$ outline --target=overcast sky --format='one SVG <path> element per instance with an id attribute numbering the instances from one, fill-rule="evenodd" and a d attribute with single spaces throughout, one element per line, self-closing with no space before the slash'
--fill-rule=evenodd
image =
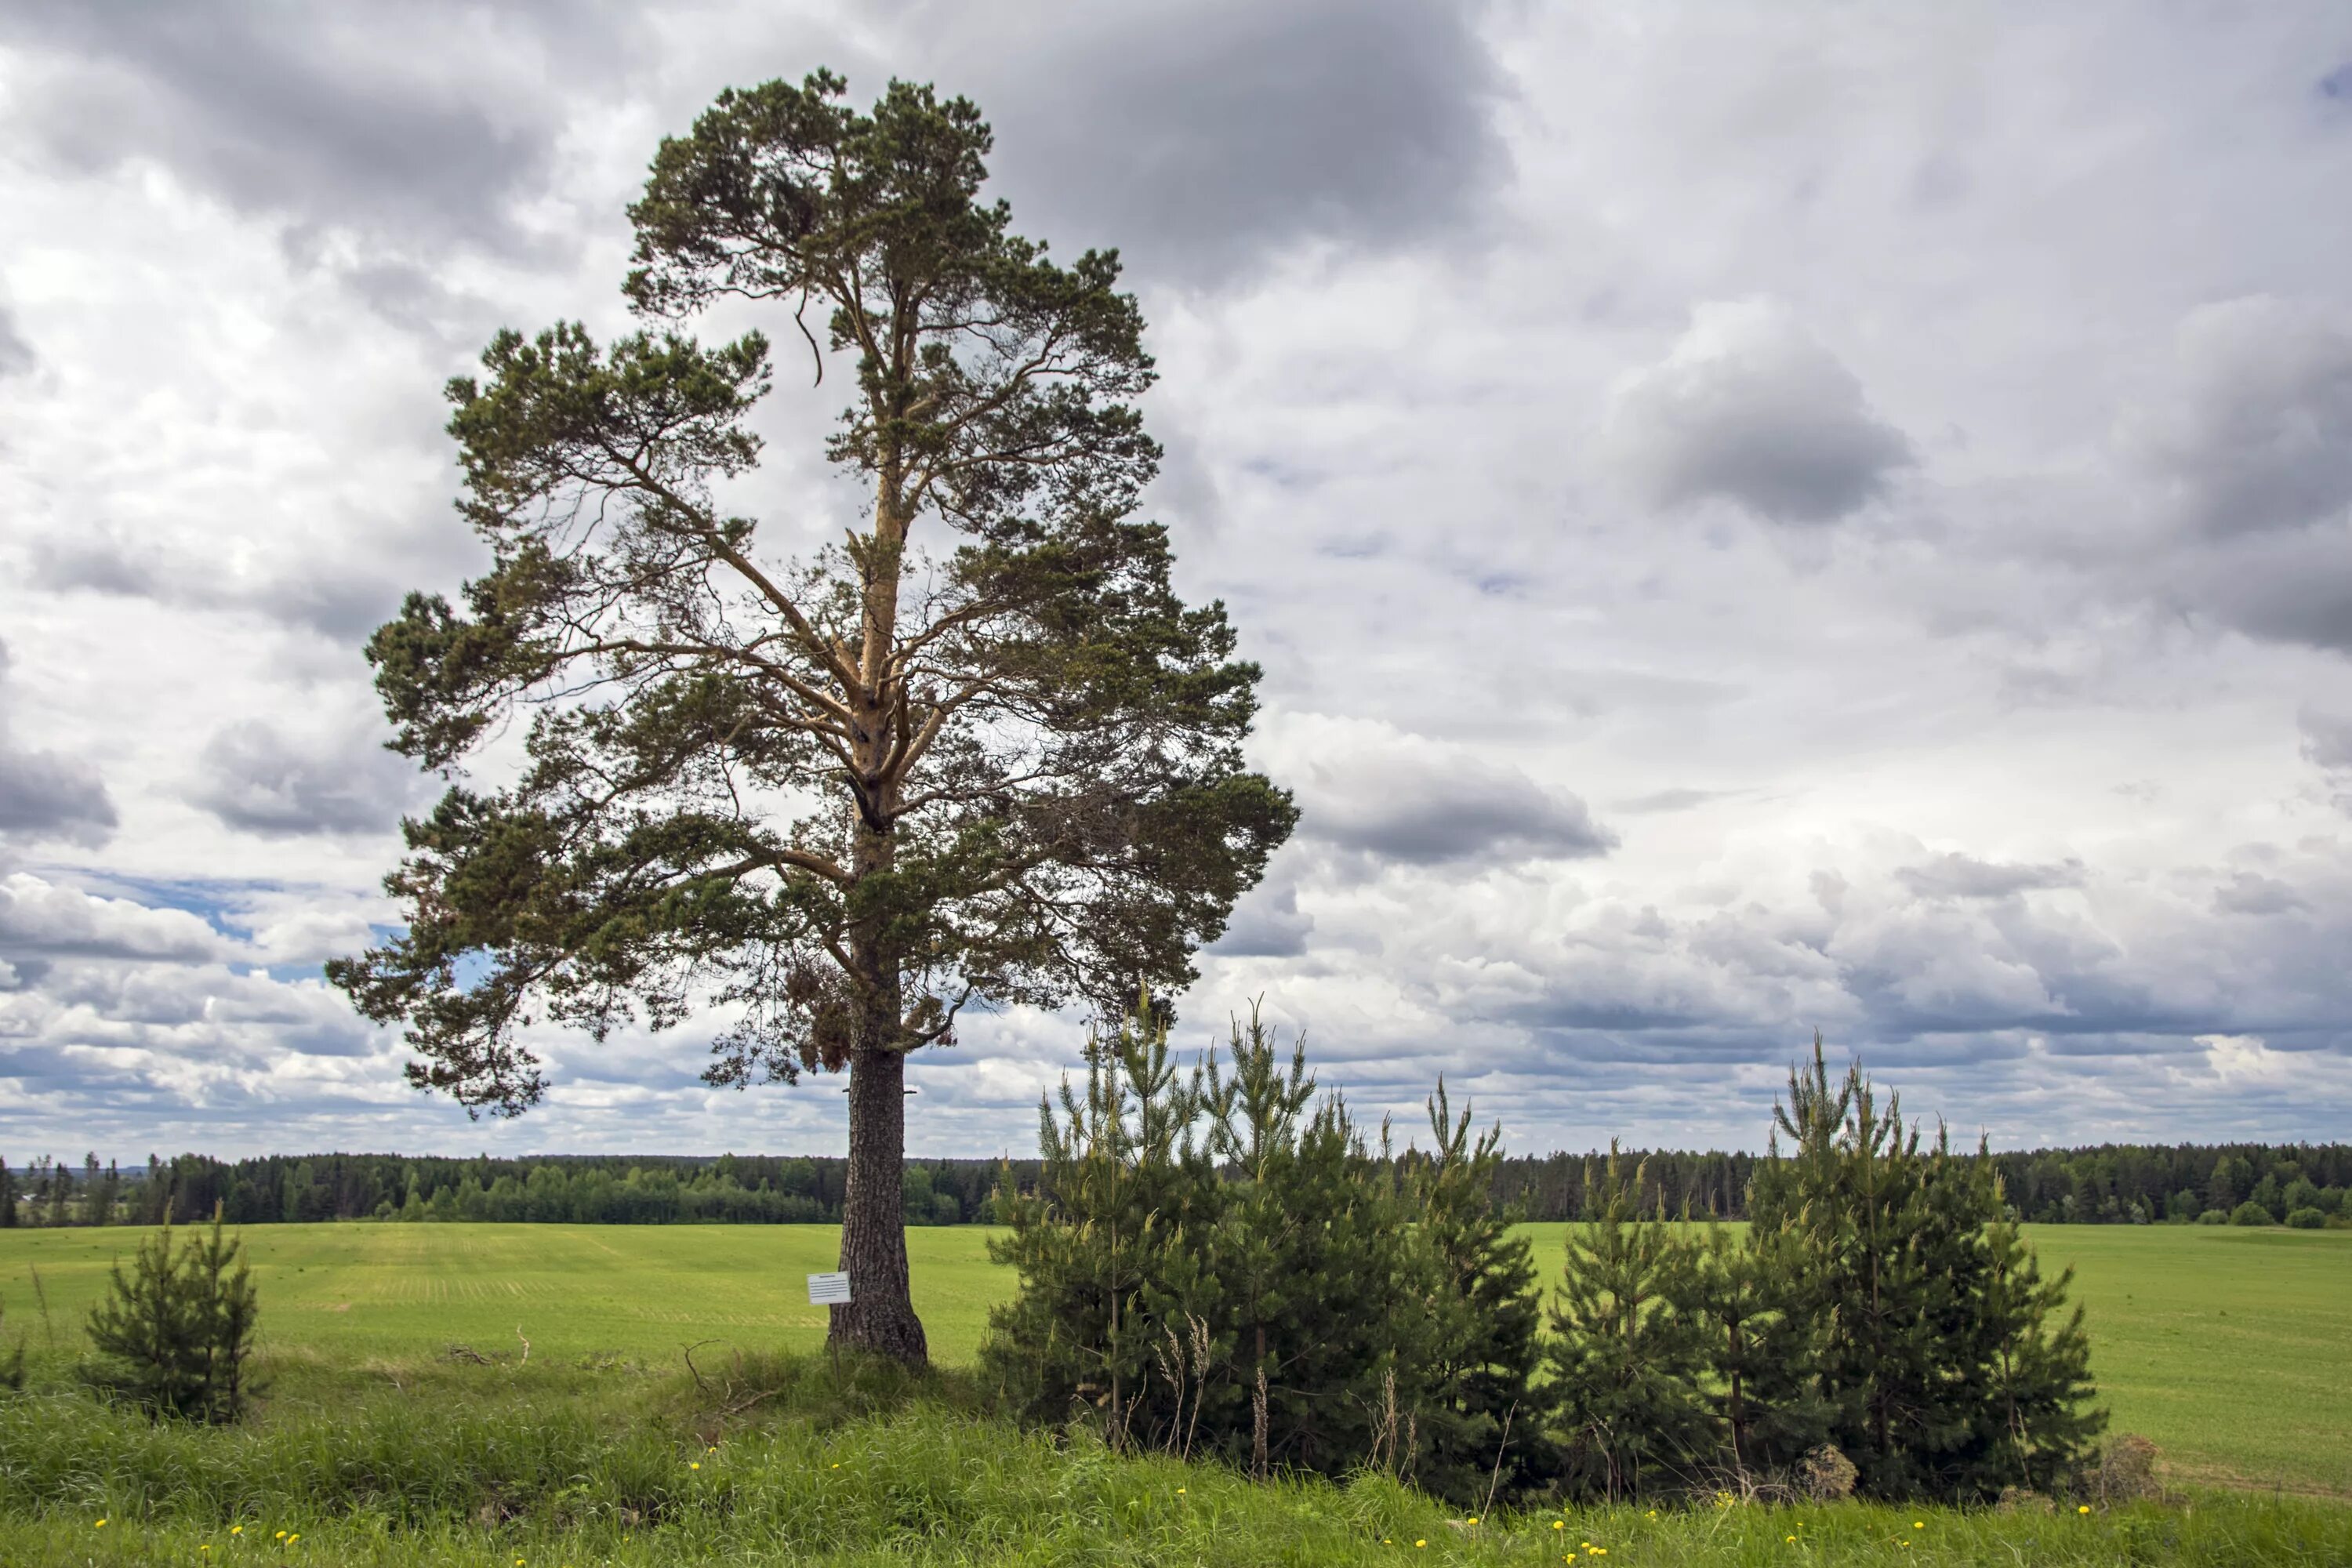
<path id="1" fill-rule="evenodd" d="M 1150 507 L 1172 526 L 1187 594 L 1224 599 L 1267 682 L 1256 755 L 1306 814 L 1181 1006 L 1189 1047 L 1255 997 L 1366 1110 L 1411 1111 L 1441 1071 L 1523 1151 L 1603 1142 L 1759 1147 L 1789 1060 L 1820 1030 L 1927 1113 L 2000 1144 L 2352 1136 L 2352 9 L 2338 4 L 1861 6 L 1290 0 L 1063 5 L 9 4 L 0 23 L 0 1153 L 142 1157 L 151 1150 L 841 1152 L 838 1081 L 735 1092 L 700 1087 L 706 1036 L 548 1043 L 557 1088 L 518 1123 L 478 1123 L 404 1087 L 398 1039 L 362 1024 L 318 973 L 392 913 L 376 887 L 428 785 L 389 752 L 359 647 L 408 587 L 451 589 L 487 558 L 459 521 L 439 389 L 500 325 L 623 327 L 627 203 L 654 149 L 724 87 L 833 66 L 866 102 L 896 73 L 973 97 L 997 127 L 994 188 L 1056 253 L 1120 247 L 1164 375 L 1146 411 L 1170 458 Z M 984 1017 L 913 1068 L 913 1151 L 1029 1153 L 1037 1096 L 1076 1056 L 1073 1019 Z M 850 515 L 818 454 L 838 393 L 782 386 L 762 416 L 768 548 L 784 553 Z"/>

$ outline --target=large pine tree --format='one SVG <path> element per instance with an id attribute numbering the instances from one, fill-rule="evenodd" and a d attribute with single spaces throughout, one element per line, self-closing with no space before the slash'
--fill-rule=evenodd
<path id="1" fill-rule="evenodd" d="M 1144 982 L 1173 992 L 1295 820 L 1288 796 L 1241 764 L 1258 671 L 1239 660 L 1222 606 L 1189 607 L 1172 591 L 1165 531 L 1132 515 L 1159 459 L 1134 405 L 1153 376 L 1114 252 L 1056 264 L 980 195 L 992 136 L 972 104 L 894 81 L 869 113 L 845 106 L 838 77 L 725 92 L 687 135 L 663 142 L 638 204 L 629 298 L 646 317 L 682 321 L 728 299 L 765 305 L 807 342 L 818 375 L 845 369 L 848 405 L 824 450 L 867 498 L 840 544 L 790 559 L 761 539 L 751 414 L 771 383 L 769 342 L 758 332 L 710 347 L 667 328 L 598 345 L 580 325 L 496 336 L 483 377 L 449 385 L 467 490 L 460 508 L 493 554 L 457 606 L 417 594 L 368 647 L 402 752 L 450 771 L 528 704 L 527 762 L 504 788 L 459 782 L 407 835 L 408 858 L 389 880 L 406 929 L 330 974 L 371 1018 L 406 1024 L 415 1083 L 504 1115 L 528 1108 L 545 1087 L 527 1031 L 542 1019 L 602 1036 L 635 1020 L 663 1029 L 714 1006 L 727 1016 L 705 1077 L 720 1085 L 847 1070 L 850 1147 L 841 1256 L 855 1303 L 834 1309 L 833 1338 L 916 1361 L 926 1348 L 909 1298 L 901 1214 L 906 1057 L 949 1039 L 966 1005 L 1118 1006 Z"/>

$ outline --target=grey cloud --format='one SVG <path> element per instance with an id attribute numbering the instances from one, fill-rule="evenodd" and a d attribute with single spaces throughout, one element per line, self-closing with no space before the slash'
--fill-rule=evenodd
<path id="1" fill-rule="evenodd" d="M 1020 49 L 1004 49 L 1005 13 L 952 5 L 915 7 L 906 36 L 930 43 L 927 64 L 943 89 L 974 97 L 999 130 L 998 179 L 1024 228 L 1052 236 L 1058 248 L 1118 244 L 1140 275 L 1213 284 L 1266 250 L 1318 238 L 1376 250 L 1412 245 L 1469 227 L 1508 174 L 1509 159 L 1493 120 L 1506 80 L 1478 31 L 1485 6 L 1462 0 L 1188 0 L 1184 2 L 1030 10 Z"/>
<path id="2" fill-rule="evenodd" d="M 2260 874 L 2240 871 L 2214 891 L 2213 906 L 2220 913 L 2260 916 L 2281 914 L 2309 908 L 2307 901 L 2289 884 Z"/>
<path id="3" fill-rule="evenodd" d="M 1567 927 L 1521 930 L 1433 921 L 1383 948 L 1383 963 L 1411 997 L 1430 997 L 1432 1010 L 1468 1023 L 1500 1019 L 1544 1033 L 1553 1053 L 1598 1061 L 1688 1059 L 1769 1061 L 1773 1042 L 1796 1043 L 1818 1026 L 1843 1047 L 1948 1066 L 2020 1055 L 2029 1049 L 2081 1056 L 2184 1051 L 2205 1034 L 2245 1034 L 2315 1048 L 2352 1046 L 2341 1018 L 2352 997 L 2339 958 L 2347 932 L 2336 902 L 2352 866 L 2339 858 L 2304 864 L 2294 879 L 2239 878 L 2221 891 L 2234 919 L 2220 924 L 2194 905 L 2115 900 L 2084 912 L 2004 900 L 1918 896 L 1899 873 L 1849 883 L 1822 914 L 1750 904 L 1709 914 L 1673 916 L 1603 900 L 1585 905 Z M 1992 879 L 1967 871 L 1957 879 L 1980 888 Z"/>
<path id="4" fill-rule="evenodd" d="M 1297 716 L 1286 721 L 1275 743 L 1285 758 L 1277 775 L 1297 784 L 1301 797 L 1301 837 L 1383 860 L 1426 866 L 1507 857 L 1578 858 L 1605 855 L 1619 843 L 1614 834 L 1593 820 L 1585 803 L 1573 795 L 1541 784 L 1514 765 L 1494 762 L 1466 748 L 1407 733 L 1386 724 Z"/>
<path id="5" fill-rule="evenodd" d="M 1686 788 L 1670 788 L 1616 802 L 1612 809 L 1629 815 L 1666 814 L 1686 811 L 1717 800 L 1732 797 L 1740 792 Z"/>
<path id="6" fill-rule="evenodd" d="M 2168 595 L 2178 605 L 2213 616 L 2223 624 L 2262 639 L 2352 653 L 2352 524 L 2328 523 L 2315 527 L 2274 531 L 2227 540 L 2203 539 L 2169 561 L 2174 584 Z"/>
<path id="7" fill-rule="evenodd" d="M 137 157 L 153 158 L 241 211 L 289 218 L 297 226 L 337 224 L 402 242 L 464 240 L 514 247 L 524 243 L 507 209 L 547 177 L 564 105 L 549 83 L 580 80 L 582 66 L 625 59 L 632 14 L 619 7 L 510 7 L 490 12 L 439 3 L 348 11 L 247 1 L 194 8 L 171 4 L 89 5 L 35 0 L 0 19 L 0 38 L 29 55 L 39 68 L 26 72 L 16 94 L 20 135 L 68 166 L 100 170 Z"/>
<path id="8" fill-rule="evenodd" d="M 2000 864 L 1957 853 L 1948 853 L 1932 861 L 1899 869 L 1895 876 L 1907 889 L 1920 897 L 1940 899 L 2000 899 L 2026 891 L 2082 887 L 2086 879 L 2083 863 L 2073 859 L 2054 864 Z"/>
<path id="9" fill-rule="evenodd" d="M 2298 716 L 2304 757 L 2315 765 L 2329 771 L 2352 769 L 2352 714 L 2335 714 L 2306 708 Z"/>
<path id="10" fill-rule="evenodd" d="M 2170 489 L 2187 523 L 2211 536 L 2223 537 L 2339 518 L 2352 502 L 2352 325 L 2336 310 L 2294 301 L 2254 296 L 2201 307 L 2182 320 L 2176 337 L 2174 384 L 2164 405 L 2125 420 L 2125 440 Z"/>
<path id="11" fill-rule="evenodd" d="M 303 559 L 290 574 L 252 577 L 226 574 L 216 563 L 135 549 L 102 530 L 68 540 L 36 540 L 28 553 L 29 580 L 46 589 L 145 599 L 202 610 L 253 613 L 287 626 L 301 627 L 340 643 L 356 642 L 390 616 L 399 602 L 401 576 L 415 572 L 419 563 L 372 562 L 352 552 L 325 561 Z M 446 552 L 446 539 L 434 542 Z"/>
<path id="12" fill-rule="evenodd" d="M 0 379 L 30 373 L 38 363 L 37 356 L 31 344 L 23 335 L 10 309 L 4 303 L 0 303 Z"/>
<path id="13" fill-rule="evenodd" d="M 189 799 L 231 826 L 270 837 L 388 830 L 418 787 L 417 774 L 405 762 L 357 737 L 328 742 L 292 741 L 264 721 L 247 721 L 224 728 L 205 746 Z"/>
<path id="14" fill-rule="evenodd" d="M 1276 874 L 1241 899 L 1220 938 L 1207 951 L 1220 957 L 1297 957 L 1304 953 L 1316 923 L 1312 915 L 1299 910 L 1297 881 Z"/>
<path id="15" fill-rule="evenodd" d="M 1702 304 L 1695 309 L 1689 329 L 1663 361 L 1622 381 L 1612 395 L 1609 434 L 1615 458 L 1639 489 L 1657 505 L 1679 506 L 1711 498 L 1729 500 L 1780 523 L 1825 523 L 1850 514 L 1885 493 L 1894 473 L 1916 460 L 1907 437 L 1873 413 L 1854 375 L 1776 303 L 1748 300 Z"/>
<path id="16" fill-rule="evenodd" d="M 13 742 L 10 731 L 9 692 L 10 659 L 5 642 L 0 642 L 0 836 L 26 839 L 58 839 L 88 846 L 102 842 L 119 824 L 116 809 L 98 771 L 85 761 L 52 752 L 22 747 Z"/>

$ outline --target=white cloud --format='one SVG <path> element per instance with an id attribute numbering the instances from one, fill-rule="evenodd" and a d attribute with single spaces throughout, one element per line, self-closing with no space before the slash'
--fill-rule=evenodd
<path id="1" fill-rule="evenodd" d="M 2205 1048 L 2210 1073 L 2225 1084 L 2276 1084 L 2284 1082 L 2291 1075 L 2294 1060 L 2289 1054 L 2272 1050 L 2260 1037 L 2215 1035 L 2200 1037 L 2198 1043 Z"/>
<path id="2" fill-rule="evenodd" d="M 32 873 L 16 872 L 0 879 L 0 951 L 13 954 L 74 955 L 138 960 L 183 961 L 219 957 L 230 951 L 231 944 L 198 916 L 181 910 L 150 908 L 131 900 L 90 895 L 69 887 L 55 885 Z"/>

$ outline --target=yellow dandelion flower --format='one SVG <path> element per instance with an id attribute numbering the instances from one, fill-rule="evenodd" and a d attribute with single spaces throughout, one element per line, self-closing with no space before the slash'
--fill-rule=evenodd
<path id="1" fill-rule="evenodd" d="M 1925 1527 L 1924 1521 L 1915 1521 L 1914 1530 L 1923 1530 Z"/>
<path id="2" fill-rule="evenodd" d="M 1417 1539 L 1414 1544 L 1418 1548 L 1425 1548 L 1427 1544 L 1426 1539 Z"/>
<path id="3" fill-rule="evenodd" d="M 241 1535 L 245 1527 L 239 1524 L 232 1526 L 230 1532 L 232 1536 Z"/>
<path id="4" fill-rule="evenodd" d="M 1182 1487 L 1179 1487 L 1176 1490 L 1175 1495 L 1181 1496 L 1186 1494 L 1186 1489 Z"/>
<path id="5" fill-rule="evenodd" d="M 1476 1516 L 1470 1516 L 1466 1521 L 1467 1525 L 1472 1526 L 1476 1526 L 1480 1521 Z"/>
<path id="6" fill-rule="evenodd" d="M 2077 1513 L 2086 1515 L 2092 1511 L 2090 1505 L 2079 1505 Z"/>
<path id="7" fill-rule="evenodd" d="M 698 1471 L 701 1467 L 699 1462 L 690 1462 L 689 1467 L 690 1469 Z"/>
<path id="8" fill-rule="evenodd" d="M 842 1466 L 837 1462 L 830 1466 L 834 1469 L 839 1469 Z"/>
<path id="9" fill-rule="evenodd" d="M 1786 1537 L 1785 1539 L 1788 1543 L 1794 1543 L 1798 1538 L 1792 1534 Z"/>
<path id="10" fill-rule="evenodd" d="M 287 1535 L 286 1539 L 289 1545 L 292 1544 L 299 1539 L 299 1532 Z"/>
<path id="11" fill-rule="evenodd" d="M 274 1533 L 274 1539 L 281 1541 L 287 1538 L 287 1531 L 281 1530 Z"/>
<path id="12" fill-rule="evenodd" d="M 103 1517 L 95 1521 L 93 1528 L 103 1528 L 109 1521 Z"/>
<path id="13" fill-rule="evenodd" d="M 1558 1531 L 1565 1530 L 1565 1521 L 1555 1521 L 1551 1528 Z"/>

